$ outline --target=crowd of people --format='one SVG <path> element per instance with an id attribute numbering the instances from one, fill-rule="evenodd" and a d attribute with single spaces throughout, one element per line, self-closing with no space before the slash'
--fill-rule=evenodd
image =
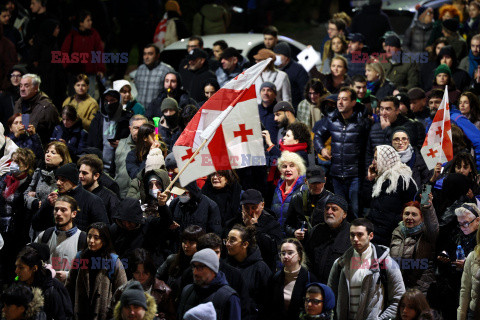
<path id="1" fill-rule="evenodd" d="M 381 11 L 381 1 L 371 0 L 354 15 L 338 11 L 327 23 L 327 34 L 319 50 L 322 54 L 321 63 L 308 71 L 296 61 L 289 43 L 280 41 L 277 28 L 271 25 L 263 29 L 264 45 L 250 59 L 221 38 L 208 51 L 201 35 L 227 32 L 232 18 L 224 6 L 208 0 L 193 18 L 193 35 L 189 37 L 178 2 L 170 0 L 164 4 L 168 19 L 167 44 L 186 35 L 187 54 L 177 67 L 160 60 L 162 45 L 142 43 L 142 61 L 134 73 L 117 77 L 108 63 L 81 63 L 81 53 L 105 50 L 104 33 L 94 30 L 98 11 L 77 10 L 71 32 L 62 31 L 65 22 L 47 10 L 47 0 L 31 0 L 29 13 L 15 0 L 2 0 L 0 7 L 0 61 L 0 301 L 5 319 L 330 319 L 347 320 L 380 319 L 479 319 L 480 219 L 480 31 L 480 2 L 456 0 L 437 9 L 419 6 L 406 35 L 398 36 L 391 28 L 389 17 Z M 251 65 L 272 58 L 255 83 L 266 160 L 264 165 L 232 170 L 220 170 L 183 186 L 166 189 L 179 172 L 172 148 L 193 116 L 217 91 Z M 453 160 L 438 158 L 436 167 L 429 169 L 420 150 L 445 96 L 449 98 Z M 62 63 L 53 63 L 53 52 L 61 52 Z"/>

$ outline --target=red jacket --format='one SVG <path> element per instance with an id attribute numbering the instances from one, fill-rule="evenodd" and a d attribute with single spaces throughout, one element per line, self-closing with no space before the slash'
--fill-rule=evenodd
<path id="1" fill-rule="evenodd" d="M 74 27 L 66 37 L 61 47 L 62 55 L 57 58 L 62 59 L 62 63 L 65 69 L 75 74 L 81 73 L 90 74 L 95 74 L 99 72 L 105 73 L 105 65 L 102 59 L 103 51 L 104 47 L 102 41 L 98 32 L 93 28 L 89 31 L 80 32 Z M 97 58 L 91 55 L 92 50 L 96 52 L 100 51 L 100 55 L 98 55 L 97 62 L 93 61 Z M 66 57 L 64 53 L 69 54 Z M 85 53 L 85 55 L 81 55 L 81 53 Z"/>

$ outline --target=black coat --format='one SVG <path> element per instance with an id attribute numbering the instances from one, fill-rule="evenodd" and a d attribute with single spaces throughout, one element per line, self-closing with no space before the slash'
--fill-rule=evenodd
<path id="1" fill-rule="evenodd" d="M 265 313 L 269 297 L 268 293 L 269 289 L 268 285 L 272 276 L 272 272 L 263 260 L 259 248 L 249 250 L 248 255 L 244 261 L 240 262 L 229 256 L 227 261 L 230 265 L 239 269 L 246 284 L 248 294 L 251 299 L 251 304 L 248 308 L 253 319 L 257 318 L 262 319 L 262 315 Z"/>
<path id="2" fill-rule="evenodd" d="M 169 205 L 171 211 L 173 215 L 173 219 L 180 225 L 179 232 L 183 232 L 184 229 L 190 225 L 197 225 L 203 228 L 207 233 L 212 232 L 218 235 L 222 235 L 221 219 L 220 212 L 216 203 L 205 195 L 202 194 L 195 181 L 186 186 L 187 189 L 190 193 L 191 199 L 186 203 L 181 203 L 179 198 L 175 198 Z"/>
<path id="3" fill-rule="evenodd" d="M 230 220 L 239 218 L 241 209 L 240 204 L 240 198 L 242 189 L 240 184 L 238 182 L 234 182 L 232 185 L 228 185 L 223 188 L 219 190 L 213 188 L 212 184 L 210 179 L 207 179 L 202 189 L 202 193 L 211 199 L 217 204 L 219 208 L 222 221 L 222 227 L 225 231 L 226 226 Z"/>
<path id="4" fill-rule="evenodd" d="M 52 278 L 49 270 L 47 268 L 47 273 L 45 279 L 33 283 L 33 286 L 41 289 L 42 291 L 45 302 L 44 303 L 44 311 L 47 317 L 47 320 L 65 320 L 73 318 L 73 308 L 71 300 L 67 290 L 64 285 L 60 281 L 55 278 Z"/>
<path id="5" fill-rule="evenodd" d="M 90 125 L 88 137 L 87 142 L 87 146 L 97 148 L 103 152 L 103 131 L 104 120 L 107 116 L 101 111 L 97 112 Z M 122 111 L 120 117 L 117 122 L 116 132 L 113 140 L 119 140 L 128 137 L 130 134 L 129 125 L 129 121 L 133 113 L 126 111 Z"/>
<path id="6" fill-rule="evenodd" d="M 75 225 L 82 231 L 86 231 L 89 225 L 95 222 L 100 222 L 109 223 L 107 213 L 104 205 L 101 199 L 92 193 L 86 190 L 80 185 L 64 194 L 74 198 L 77 202 L 80 210 L 77 213 L 77 215 L 74 220 Z M 32 228 L 36 231 L 42 231 L 50 227 L 54 226 L 54 222 L 53 207 L 47 199 L 42 204 L 39 210 L 34 215 L 32 221 Z"/>
<path id="7" fill-rule="evenodd" d="M 387 194 L 386 190 L 390 184 L 390 181 L 386 181 L 382 184 L 380 195 L 372 199 L 370 206 L 370 211 L 366 217 L 374 224 L 375 228 L 373 241 L 374 243 L 384 245 L 388 247 L 391 242 L 392 233 L 402 219 L 402 215 L 403 205 L 408 202 L 413 200 L 417 191 L 416 187 L 411 180 L 408 189 L 404 189 L 404 183 L 403 178 L 400 177 L 397 183 L 397 191 Z"/>
<path id="8" fill-rule="evenodd" d="M 204 84 L 206 80 L 211 79 L 216 79 L 215 73 L 209 70 L 207 61 L 200 69 L 193 71 L 184 68 L 180 69 L 180 74 L 182 78 L 183 83 L 183 87 L 190 95 L 195 101 L 200 101 L 204 100 L 205 96 L 204 91 Z"/>
<path id="9" fill-rule="evenodd" d="M 304 90 L 307 83 L 309 79 L 309 76 L 304 67 L 292 60 L 281 70 L 287 73 L 291 86 L 292 104 L 296 110 L 298 105 L 304 98 Z"/>
<path id="10" fill-rule="evenodd" d="M 284 290 L 285 273 L 283 269 L 277 272 L 272 278 L 269 287 L 271 290 L 269 297 L 270 297 L 270 302 L 268 314 L 270 319 L 283 320 L 298 319 L 300 312 L 304 310 L 304 304 L 303 300 L 306 292 L 306 286 L 310 283 L 317 282 L 317 278 L 303 267 L 302 266 L 294 285 L 289 306 L 287 310 L 285 309 Z"/>
<path id="11" fill-rule="evenodd" d="M 343 118 L 341 114 L 336 110 L 330 113 L 315 124 L 313 129 L 314 135 L 314 145 L 316 153 L 320 153 L 329 137 L 332 137 L 331 144 L 331 176 L 344 178 L 357 177 L 363 174 L 361 169 L 365 156 L 365 145 L 370 127 L 370 121 L 364 117 L 363 111 L 355 107 L 354 112 L 347 122 Z"/>
<path id="12" fill-rule="evenodd" d="M 351 246 L 350 241 L 350 225 L 345 219 L 337 229 L 331 229 L 327 224 L 322 223 L 313 228 L 309 234 L 305 242 L 305 251 L 307 255 L 309 268 L 315 275 L 321 283 L 327 283 L 330 271 L 336 259 L 342 256 L 347 249 Z"/>
<path id="13" fill-rule="evenodd" d="M 324 188 L 320 195 L 316 196 L 312 196 L 307 188 L 306 188 L 293 196 L 287 212 L 287 217 L 284 224 L 284 232 L 287 237 L 294 237 L 294 233 L 296 230 L 301 228 L 303 221 L 309 221 L 304 225 L 308 233 L 311 228 L 324 221 L 324 210 L 326 202 L 333 193 L 332 193 Z"/>
<path id="14" fill-rule="evenodd" d="M 112 217 L 116 216 L 121 202 L 118 196 L 112 191 L 108 189 L 101 185 L 100 186 L 93 190 L 92 189 L 92 193 L 98 196 L 103 202 L 106 209 L 107 215 L 110 222 L 111 224 L 112 220 Z"/>
<path id="15" fill-rule="evenodd" d="M 412 177 L 417 185 L 418 188 L 427 183 L 431 177 L 431 174 L 420 152 L 415 148 L 411 158 L 406 164 L 411 168 L 412 172 Z"/>
<path id="16" fill-rule="evenodd" d="M 82 152 L 84 147 L 86 147 L 88 133 L 83 129 L 82 125 L 82 121 L 80 119 L 75 122 L 73 126 L 67 129 L 62 122 L 54 128 L 51 140 L 57 140 L 57 141 L 61 139 L 65 140 L 67 146 L 70 154 L 75 160 Z"/>

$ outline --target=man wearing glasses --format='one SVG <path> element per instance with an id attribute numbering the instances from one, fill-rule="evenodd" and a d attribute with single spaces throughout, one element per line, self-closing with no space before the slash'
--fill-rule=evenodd
<path id="1" fill-rule="evenodd" d="M 184 319 L 184 314 L 190 309 L 202 303 L 212 302 L 217 315 L 217 319 L 241 320 L 241 311 L 240 300 L 236 291 L 229 286 L 224 273 L 219 270 L 219 259 L 216 253 L 211 249 L 207 248 L 199 251 L 194 254 L 191 263 L 193 274 L 194 283 L 187 286 L 183 289 L 180 299 L 179 308 L 179 319 Z"/>

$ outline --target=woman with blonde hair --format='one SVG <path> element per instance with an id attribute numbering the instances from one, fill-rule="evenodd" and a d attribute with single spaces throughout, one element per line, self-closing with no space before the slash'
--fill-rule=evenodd
<path id="1" fill-rule="evenodd" d="M 479 315 L 478 312 L 480 300 L 478 295 L 480 291 L 480 279 L 478 276 L 480 273 L 480 229 L 478 229 L 476 233 L 476 240 L 477 244 L 474 250 L 469 254 L 465 261 L 461 282 L 460 297 L 460 302 L 457 311 L 457 320 L 478 319 Z"/>
<path id="2" fill-rule="evenodd" d="M 278 183 L 274 192 L 271 208 L 275 213 L 279 222 L 282 227 L 286 218 L 289 204 L 293 196 L 300 191 L 305 182 L 306 167 L 303 158 L 295 152 L 284 151 L 278 159 L 278 164 L 277 166 L 281 174 L 281 178 Z"/>
<path id="3" fill-rule="evenodd" d="M 365 67 L 365 74 L 367 81 L 367 90 L 370 90 L 371 94 L 375 96 L 379 100 L 383 99 L 384 97 L 392 95 L 395 88 L 391 82 L 385 78 L 385 73 L 383 68 L 380 62 L 376 61 L 372 61 L 367 63 Z"/>

